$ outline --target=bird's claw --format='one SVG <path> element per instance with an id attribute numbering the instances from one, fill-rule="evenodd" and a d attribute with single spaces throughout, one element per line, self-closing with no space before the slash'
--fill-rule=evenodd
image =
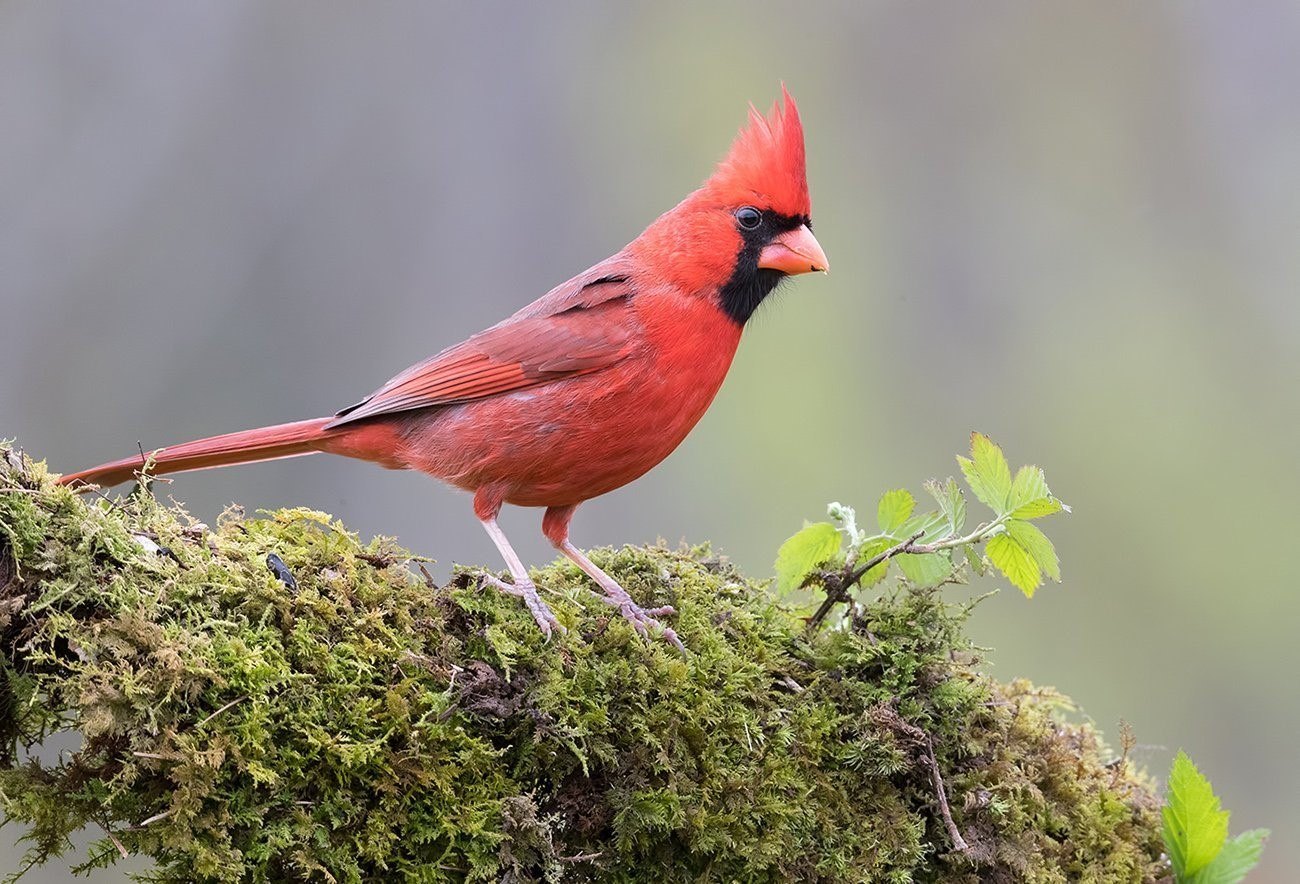
<path id="1" fill-rule="evenodd" d="M 656 618 L 676 615 L 676 610 L 671 604 L 648 609 L 636 604 L 626 592 L 618 588 L 618 592 L 608 589 L 607 594 L 601 597 L 605 603 L 618 609 L 620 613 L 643 638 L 650 639 L 652 630 L 658 630 L 666 640 L 684 654 L 686 650 L 675 630 Z M 566 635 L 567 629 L 559 621 L 538 594 L 536 586 L 530 582 L 522 584 L 507 583 L 490 572 L 481 574 L 483 583 L 490 585 L 507 594 L 524 599 L 525 603 L 547 640 L 551 638 L 553 630 Z"/>
<path id="2" fill-rule="evenodd" d="M 507 583 L 494 575 L 489 573 L 483 573 L 480 577 L 483 583 L 490 585 L 501 591 L 513 596 L 522 598 L 525 594 L 523 590 L 511 584 Z"/>
<path id="3" fill-rule="evenodd" d="M 651 629 L 660 630 L 664 639 L 675 646 L 683 655 L 687 652 L 675 630 L 657 619 L 659 617 L 676 615 L 676 611 L 671 604 L 650 609 L 644 608 L 637 604 L 624 592 L 621 596 L 607 595 L 601 598 L 609 605 L 618 608 L 623 617 L 629 622 L 642 637 L 649 639 Z"/>
<path id="4" fill-rule="evenodd" d="M 547 605 L 539 596 L 535 585 L 530 582 L 518 585 L 507 583 L 489 572 L 482 575 L 483 582 L 511 595 L 522 598 L 544 636 L 549 641 L 554 630 L 567 635 L 567 628 L 561 624 Z"/>

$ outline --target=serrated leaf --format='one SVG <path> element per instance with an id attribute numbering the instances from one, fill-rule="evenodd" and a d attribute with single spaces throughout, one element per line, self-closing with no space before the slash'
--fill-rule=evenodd
<path id="1" fill-rule="evenodd" d="M 915 506 L 915 500 L 912 494 L 904 489 L 896 489 L 885 492 L 881 497 L 878 504 L 878 524 L 882 533 L 893 534 L 911 515 Z"/>
<path id="2" fill-rule="evenodd" d="M 857 561 L 863 563 L 896 545 L 891 537 L 878 537 L 868 539 L 862 546 L 858 552 Z M 890 560 L 886 560 L 865 573 L 860 583 L 863 587 L 870 587 L 880 582 L 886 575 Z"/>
<path id="3" fill-rule="evenodd" d="M 783 544 L 778 551 L 775 567 L 778 583 L 778 592 L 786 593 L 797 589 L 815 568 L 829 561 L 839 553 L 841 545 L 841 536 L 836 526 L 828 522 L 808 524 Z"/>
<path id="4" fill-rule="evenodd" d="M 1016 507 L 1012 512 L 1012 518 L 1026 520 L 1039 518 L 1063 511 L 1068 511 L 1068 507 L 1054 497 L 1046 497 L 1024 503 Z"/>
<path id="5" fill-rule="evenodd" d="M 982 576 L 987 573 L 987 563 L 985 558 L 977 552 L 973 545 L 968 545 L 964 547 L 964 553 L 967 561 L 974 573 Z"/>
<path id="6" fill-rule="evenodd" d="M 1008 497 L 1008 508 L 1013 509 L 1029 502 L 1051 497 L 1050 491 L 1047 485 L 1044 472 L 1041 468 L 1033 465 L 1025 465 L 1018 470 L 1014 477 Z"/>
<path id="7" fill-rule="evenodd" d="M 1007 534 L 1030 554 L 1048 577 L 1059 583 L 1061 579 L 1059 560 L 1053 545 L 1042 531 L 1029 522 L 1012 519 L 1006 523 Z"/>
<path id="8" fill-rule="evenodd" d="M 949 477 L 945 488 L 949 501 L 949 505 L 943 509 L 949 520 L 950 529 L 953 534 L 959 534 L 965 525 L 967 507 L 965 496 L 955 478 Z"/>
<path id="9" fill-rule="evenodd" d="M 945 492 L 944 485 L 936 479 L 931 478 L 924 481 L 923 486 L 940 505 L 942 508 Z"/>
<path id="10" fill-rule="evenodd" d="M 1002 533 L 996 535 L 989 540 L 986 547 L 987 557 L 1010 582 L 1028 597 L 1032 597 L 1036 589 L 1043 581 L 1040 567 L 1031 554 L 1008 534 Z"/>
<path id="11" fill-rule="evenodd" d="M 1012 481 L 1008 464 L 1002 450 L 986 436 L 975 431 L 971 436 L 971 459 L 959 456 L 957 459 L 968 484 L 976 497 L 1000 515 L 1006 512 Z"/>
<path id="12" fill-rule="evenodd" d="M 954 535 L 959 534 L 965 524 L 966 510 L 966 501 L 959 484 L 950 476 L 945 483 L 941 484 L 935 480 L 926 481 L 925 486 L 939 505 L 940 509 L 948 523 L 949 533 Z"/>
<path id="13" fill-rule="evenodd" d="M 1174 761 L 1169 778 L 1166 803 L 1162 810 L 1162 835 L 1174 870 L 1180 881 L 1187 880 L 1210 864 L 1225 846 L 1228 830 L 1228 812 L 1224 811 L 1208 780 L 1197 769 L 1185 752 L 1180 750 Z"/>
<path id="14" fill-rule="evenodd" d="M 948 555 L 944 552 L 921 554 L 903 554 L 897 557 L 899 568 L 911 583 L 922 588 L 937 585 L 952 574 L 953 567 Z"/>
<path id="15" fill-rule="evenodd" d="M 914 515 L 900 526 L 892 535 L 899 540 L 905 540 L 919 533 L 921 537 L 917 543 L 929 542 L 946 533 L 946 518 L 939 512 L 934 511 Z"/>
<path id="16" fill-rule="evenodd" d="M 1221 851 L 1208 865 L 1188 879 L 1189 884 L 1239 884 L 1259 861 L 1269 831 L 1265 829 L 1257 829 L 1248 831 L 1227 842 Z"/>

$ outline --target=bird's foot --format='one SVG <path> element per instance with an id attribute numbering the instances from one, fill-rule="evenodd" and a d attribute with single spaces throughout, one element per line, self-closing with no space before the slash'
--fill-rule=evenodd
<path id="1" fill-rule="evenodd" d="M 563 634 L 567 633 L 567 629 L 561 624 L 550 609 L 538 594 L 536 586 L 530 581 L 513 584 L 507 583 L 490 573 L 485 573 L 481 576 L 484 582 L 508 594 L 522 598 L 533 617 L 547 640 L 551 638 L 553 630 Z"/>
<path id="2" fill-rule="evenodd" d="M 675 609 L 670 605 L 647 609 L 637 604 L 626 591 L 607 577 L 608 583 L 601 581 L 602 588 L 606 594 L 601 599 L 613 607 L 618 608 L 620 612 L 642 636 L 648 638 L 652 629 L 662 631 L 663 638 L 675 646 L 683 655 L 687 651 L 674 629 L 662 623 L 656 618 L 676 615 Z"/>

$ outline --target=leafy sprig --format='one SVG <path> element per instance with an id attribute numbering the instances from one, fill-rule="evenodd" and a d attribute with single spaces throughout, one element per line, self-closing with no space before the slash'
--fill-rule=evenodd
<path id="1" fill-rule="evenodd" d="M 1030 598 L 1046 578 L 1061 581 L 1060 563 L 1053 545 L 1034 521 L 1070 509 L 1050 492 L 1042 468 L 1028 464 L 1012 474 L 1002 450 L 985 435 L 972 432 L 970 456 L 956 458 L 973 496 L 994 514 L 966 534 L 967 499 L 956 479 L 926 481 L 925 487 L 937 508 L 918 514 L 916 498 L 906 489 L 887 490 L 877 502 L 875 534 L 860 528 L 854 508 L 835 502 L 828 506 L 829 521 L 808 524 L 783 544 L 776 560 L 777 586 L 783 593 L 820 582 L 827 596 L 808 623 L 814 631 L 836 603 L 850 601 L 852 588 L 873 586 L 884 580 L 893 561 L 906 582 L 923 587 L 963 581 L 967 569 L 984 575 L 992 566 Z M 1169 779 L 1167 801 L 1162 810 L 1162 835 L 1176 884 L 1239 884 L 1258 862 L 1269 830 L 1255 828 L 1229 840 L 1228 817 L 1210 783 L 1181 750 L 1175 758 Z"/>
<path id="2" fill-rule="evenodd" d="M 1238 884 L 1259 861 L 1268 829 L 1250 830 L 1229 841 L 1228 836 L 1229 812 L 1223 809 L 1209 781 L 1195 766 L 1185 752 L 1180 751 L 1174 760 L 1169 779 L 1166 804 L 1162 809 L 1162 837 L 1178 884 Z"/>
<path id="3" fill-rule="evenodd" d="M 855 509 L 835 502 L 827 508 L 831 521 L 808 524 L 782 545 L 775 564 L 778 591 L 786 593 L 820 579 L 827 592 L 827 599 L 809 621 L 814 629 L 837 602 L 846 601 L 853 586 L 870 587 L 884 580 L 895 560 L 904 580 L 921 587 L 963 581 L 966 568 L 984 575 L 991 564 L 1029 598 L 1046 578 L 1061 581 L 1060 563 L 1051 541 L 1031 522 L 1070 509 L 1050 492 L 1042 468 L 1026 464 L 1013 475 L 1002 450 L 985 435 L 972 432 L 970 456 L 956 458 L 967 484 L 976 499 L 992 510 L 993 516 L 965 534 L 968 501 L 955 478 L 924 483 L 937 508 L 917 513 L 917 500 L 906 488 L 886 491 L 877 503 L 875 534 L 860 530 Z"/>

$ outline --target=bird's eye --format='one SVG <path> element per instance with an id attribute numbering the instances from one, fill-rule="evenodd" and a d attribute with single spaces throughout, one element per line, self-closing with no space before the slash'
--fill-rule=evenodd
<path id="1" fill-rule="evenodd" d="M 735 212 L 735 216 L 740 226 L 747 230 L 752 230 L 758 228 L 762 221 L 762 214 L 756 209 L 750 206 L 746 206 L 739 209 Z"/>

